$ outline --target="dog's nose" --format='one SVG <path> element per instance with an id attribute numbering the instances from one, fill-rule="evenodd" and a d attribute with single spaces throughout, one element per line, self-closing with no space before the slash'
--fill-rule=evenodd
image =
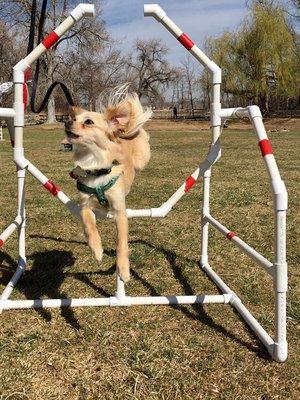
<path id="1" fill-rule="evenodd" d="M 72 125 L 72 121 L 68 120 L 69 121 L 65 121 L 65 127 L 66 129 L 70 129 Z"/>

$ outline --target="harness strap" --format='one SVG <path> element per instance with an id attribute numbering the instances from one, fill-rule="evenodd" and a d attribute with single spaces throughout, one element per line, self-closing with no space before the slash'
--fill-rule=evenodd
<path id="1" fill-rule="evenodd" d="M 98 200 L 101 205 L 107 205 L 108 201 L 105 195 L 105 191 L 109 189 L 115 184 L 118 179 L 120 175 L 113 177 L 107 184 L 103 185 L 99 185 L 94 188 L 88 186 L 77 180 L 77 189 L 82 192 L 94 195 L 96 196 Z"/>

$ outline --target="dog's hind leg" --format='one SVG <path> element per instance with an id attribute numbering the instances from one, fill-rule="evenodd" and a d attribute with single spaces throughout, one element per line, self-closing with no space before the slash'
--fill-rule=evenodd
<path id="1" fill-rule="evenodd" d="M 122 280 L 125 282 L 129 281 L 130 277 L 129 264 L 128 233 L 128 221 L 126 213 L 126 208 L 116 211 L 115 212 L 115 217 L 117 228 L 118 237 L 117 250 L 117 272 Z"/>
<path id="2" fill-rule="evenodd" d="M 88 244 L 91 249 L 92 250 L 97 261 L 100 262 L 102 259 L 103 254 L 103 250 L 100 236 L 99 235 L 96 224 L 96 219 L 95 215 L 92 210 L 88 206 L 87 208 L 86 206 L 81 208 L 81 217 L 84 229 L 85 234 L 87 238 Z"/>

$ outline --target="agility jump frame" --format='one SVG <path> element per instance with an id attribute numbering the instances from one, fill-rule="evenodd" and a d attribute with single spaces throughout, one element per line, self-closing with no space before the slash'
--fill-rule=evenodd
<path id="1" fill-rule="evenodd" d="M 127 217 L 165 217 L 182 196 L 189 191 L 196 181 L 203 177 L 202 239 L 201 248 L 201 267 L 224 294 L 218 295 L 172 296 L 132 297 L 126 295 L 123 281 L 117 277 L 116 294 L 108 298 L 47 299 L 27 300 L 9 300 L 10 295 L 25 269 L 26 265 L 25 242 L 25 225 L 26 221 L 24 184 L 26 170 L 32 175 L 54 196 L 64 204 L 75 217 L 80 218 L 79 206 L 75 203 L 25 157 L 23 142 L 24 112 L 27 101 L 27 89 L 26 82 L 31 65 L 50 48 L 77 22 L 84 17 L 94 15 L 94 5 L 80 4 L 71 12 L 69 17 L 43 40 L 37 47 L 13 67 L 14 97 L 13 108 L 0 108 L 0 116 L 6 118 L 13 148 L 13 160 L 17 166 L 18 194 L 17 218 L 0 234 L 0 248 L 16 229 L 18 233 L 19 257 L 17 269 L 1 295 L 0 302 L 0 310 L 13 309 L 47 307 L 156 305 L 193 304 L 219 303 L 232 305 L 260 339 L 274 360 L 282 363 L 287 359 L 286 318 L 287 268 L 286 257 L 286 226 L 287 192 L 281 177 L 264 127 L 260 110 L 256 105 L 243 108 L 221 108 L 220 97 L 221 69 L 202 52 L 197 46 L 166 14 L 157 4 L 148 4 L 144 6 L 144 15 L 153 17 L 165 27 L 210 73 L 212 86 L 211 120 L 212 138 L 210 149 L 204 160 L 171 197 L 158 208 L 135 210 L 127 209 Z M 209 202 L 211 168 L 221 156 L 220 140 L 222 119 L 248 117 L 251 121 L 258 138 L 258 142 L 268 174 L 273 195 L 273 204 L 275 220 L 274 263 L 268 260 L 210 215 Z M 275 300 L 275 341 L 269 335 L 243 304 L 241 300 L 224 282 L 210 266 L 208 262 L 208 226 L 215 228 L 246 254 L 269 274 L 273 281 Z"/>

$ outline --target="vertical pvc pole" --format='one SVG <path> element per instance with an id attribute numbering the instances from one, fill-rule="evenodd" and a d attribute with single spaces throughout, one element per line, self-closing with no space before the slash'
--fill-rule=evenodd
<path id="1" fill-rule="evenodd" d="M 274 262 L 275 272 L 274 288 L 275 294 L 275 320 L 276 328 L 274 350 L 274 358 L 276 361 L 283 362 L 287 359 L 287 353 L 288 351 L 286 333 L 286 304 L 287 282 L 286 244 L 286 210 L 277 210 L 275 220 L 276 231 L 275 244 L 275 264 Z"/>
<path id="2" fill-rule="evenodd" d="M 19 256 L 17 269 L 2 294 L 1 299 L 8 299 L 16 284 L 25 270 L 26 266 L 25 237 L 26 214 L 25 209 L 25 168 L 17 167 L 17 202 L 18 216 L 21 216 L 22 221 L 18 229 L 18 244 Z M 14 132 L 15 146 L 13 150 L 15 155 L 16 153 L 20 154 L 24 154 L 23 141 L 24 111 L 23 94 L 24 73 L 21 71 L 14 71 L 14 93 L 15 97 L 14 108 L 15 112 L 14 123 Z"/>
<path id="3" fill-rule="evenodd" d="M 203 188 L 203 199 L 202 218 L 202 222 L 201 226 L 202 230 L 201 243 L 201 252 L 200 263 L 201 267 L 205 266 L 208 262 L 208 245 L 209 223 L 204 217 L 210 212 L 209 204 L 210 200 L 210 190 L 211 168 L 204 173 Z M 211 114 L 212 136 L 212 147 L 218 141 L 221 133 L 221 124 L 220 111 L 221 107 L 220 98 L 220 83 L 214 83 L 215 80 L 212 74 L 212 92 Z"/>
<path id="4" fill-rule="evenodd" d="M 124 281 L 120 278 L 118 274 L 117 273 L 116 284 L 117 288 L 116 289 L 116 298 L 120 301 L 124 300 L 125 296 L 126 298 L 125 290 L 125 286 Z"/>
<path id="5" fill-rule="evenodd" d="M 209 226 L 209 222 L 205 220 L 205 216 L 209 214 L 210 211 L 209 206 L 210 184 L 211 170 L 211 168 L 204 173 L 203 182 L 203 197 L 202 214 L 201 229 L 202 227 L 201 244 L 201 252 L 200 263 L 201 267 L 202 267 L 208 264 L 208 240 Z"/>
<path id="6" fill-rule="evenodd" d="M 288 279 L 287 274 L 286 251 L 286 211 L 288 207 L 288 201 L 287 192 L 284 183 L 281 179 L 280 175 L 273 152 L 272 147 L 264 127 L 260 110 L 257 106 L 248 106 L 248 113 L 259 140 L 259 146 L 269 175 L 273 197 L 273 202 L 275 221 L 275 243 L 274 282 L 273 280 L 275 299 L 275 338 L 273 358 L 277 361 L 284 362 L 287 358 L 286 323 L 286 303 L 287 283 Z"/>

